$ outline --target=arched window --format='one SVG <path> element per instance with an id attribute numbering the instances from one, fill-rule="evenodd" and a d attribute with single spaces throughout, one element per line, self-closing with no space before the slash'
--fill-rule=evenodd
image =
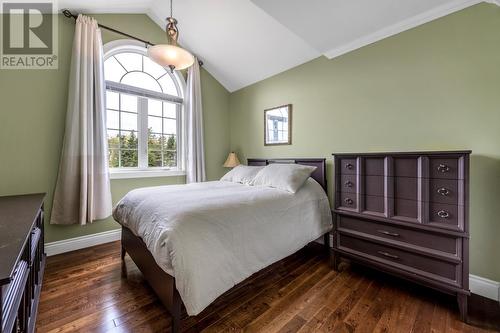
<path id="1" fill-rule="evenodd" d="M 104 66 L 106 85 L 107 133 L 109 149 L 109 166 L 111 171 L 158 170 L 183 170 L 182 147 L 182 109 L 185 84 L 182 75 L 160 66 L 147 57 L 144 45 L 131 41 L 120 40 L 105 44 Z"/>

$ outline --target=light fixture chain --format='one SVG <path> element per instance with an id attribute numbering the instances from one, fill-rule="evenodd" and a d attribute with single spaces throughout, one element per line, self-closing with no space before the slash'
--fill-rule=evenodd
<path id="1" fill-rule="evenodd" d="M 173 0 L 170 0 L 170 17 L 173 17 Z"/>

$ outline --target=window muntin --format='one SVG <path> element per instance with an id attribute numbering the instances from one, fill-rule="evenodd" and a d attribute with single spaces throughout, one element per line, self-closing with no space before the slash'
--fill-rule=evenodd
<path id="1" fill-rule="evenodd" d="M 138 159 L 138 128 L 137 97 L 129 95 L 114 93 L 116 92 L 106 91 L 107 111 L 107 132 L 109 156 L 109 168 L 130 168 L 139 166 Z"/>
<path id="2" fill-rule="evenodd" d="M 145 55 L 134 52 L 129 52 L 125 51 L 111 56 L 105 60 L 105 77 L 107 81 L 117 82 L 153 91 L 160 92 L 170 95 L 177 96 L 181 96 L 178 85 L 170 72 L 166 69 L 155 63 Z"/>
<path id="3" fill-rule="evenodd" d="M 172 103 L 149 99 L 148 102 L 148 167 L 156 167 L 160 166 L 165 167 L 175 167 L 177 164 L 177 129 L 176 106 Z"/>
<path id="4" fill-rule="evenodd" d="M 145 54 L 146 50 L 138 52 L 137 47 L 133 50 L 125 50 L 115 52 L 109 52 L 104 65 L 107 88 L 106 94 L 107 110 L 107 133 L 109 149 L 109 168 L 114 169 L 136 169 L 143 170 L 156 168 L 182 170 L 181 149 L 181 126 L 182 94 L 179 77 L 174 75 L 168 70 L 151 61 Z M 148 94 L 143 94 L 146 89 Z"/>

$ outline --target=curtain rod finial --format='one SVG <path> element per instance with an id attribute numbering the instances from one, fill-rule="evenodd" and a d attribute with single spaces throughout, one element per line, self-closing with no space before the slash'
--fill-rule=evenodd
<path id="1" fill-rule="evenodd" d="M 72 18 L 76 18 L 77 16 L 71 13 L 71 11 L 67 9 L 63 9 L 62 12 L 65 17 Z"/>

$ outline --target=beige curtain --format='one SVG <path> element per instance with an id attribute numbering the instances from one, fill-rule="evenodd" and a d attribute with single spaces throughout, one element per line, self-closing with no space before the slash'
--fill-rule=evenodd
<path id="1" fill-rule="evenodd" d="M 111 216 L 112 205 L 108 169 L 105 112 L 105 86 L 103 62 L 103 50 L 101 34 L 95 19 L 81 15 L 76 20 L 69 84 L 68 101 L 64 140 L 53 204 L 51 218 L 51 224 L 84 224 Z"/>
<path id="2" fill-rule="evenodd" d="M 197 58 L 194 63 L 188 70 L 186 95 L 185 102 L 186 126 L 186 179 L 187 183 L 198 182 L 202 182 L 206 180 L 205 167 L 204 144 L 203 121 L 202 102 L 200 76 L 200 68 Z"/>

